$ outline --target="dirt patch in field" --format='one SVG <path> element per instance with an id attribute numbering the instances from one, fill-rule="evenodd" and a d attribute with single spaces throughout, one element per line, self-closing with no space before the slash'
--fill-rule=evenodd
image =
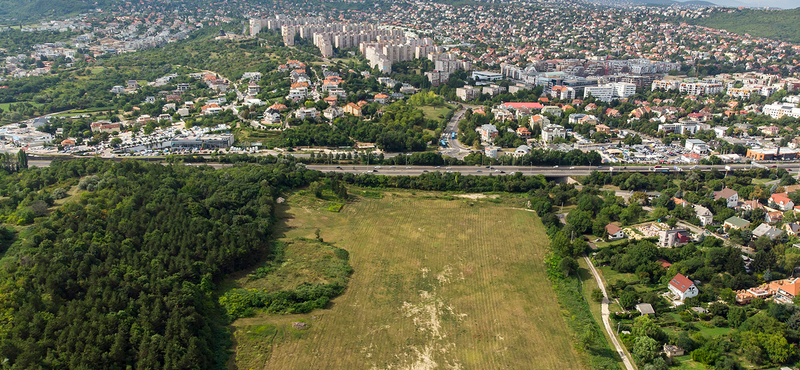
<path id="1" fill-rule="evenodd" d="M 455 197 L 472 199 L 473 200 L 482 199 L 486 198 L 495 199 L 499 197 L 499 195 L 494 194 L 490 195 L 482 194 L 458 194 L 456 195 L 452 195 Z"/>

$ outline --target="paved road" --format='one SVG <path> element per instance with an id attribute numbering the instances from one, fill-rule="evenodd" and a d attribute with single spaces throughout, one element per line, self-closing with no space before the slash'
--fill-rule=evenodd
<path id="1" fill-rule="evenodd" d="M 462 159 L 472 151 L 467 147 L 463 146 L 457 139 L 452 138 L 452 133 L 458 133 L 458 123 L 463 117 L 468 107 L 465 106 L 455 113 L 446 127 L 443 133 L 447 136 L 448 148 L 441 150 L 441 154 L 460 159 Z"/>
<path id="2" fill-rule="evenodd" d="M 626 172 L 651 172 L 651 167 L 637 166 L 621 167 L 609 167 L 604 166 L 598 167 L 587 166 L 559 167 L 502 166 L 492 166 L 491 168 L 475 166 L 404 166 L 400 165 L 392 166 L 360 165 L 307 165 L 308 168 L 325 172 L 356 173 L 370 172 L 377 175 L 418 175 L 429 172 L 456 172 L 466 175 L 509 175 L 513 173 L 521 173 L 526 176 L 542 174 L 548 177 L 563 177 L 589 175 L 594 171 L 611 172 L 611 168 L 613 168 L 613 173 Z M 51 161 L 29 157 L 29 166 L 48 167 Z M 797 170 L 798 164 L 777 164 L 777 167 Z M 701 166 L 699 170 L 706 171 L 714 168 L 724 171 L 725 166 Z M 750 165 L 729 165 L 735 169 L 743 169 L 750 168 Z M 688 170 L 690 166 L 683 166 L 683 170 Z M 309 156 L 306 154 L 298 154 L 298 156 Z M 142 159 L 137 157 L 129 157 L 133 159 Z M 390 157 L 394 152 L 385 156 Z"/>
<path id="3" fill-rule="evenodd" d="M 605 166 L 596 167 L 592 166 L 553 167 L 507 166 L 494 166 L 490 168 L 475 166 L 404 166 L 398 165 L 393 168 L 389 166 L 343 165 L 308 165 L 308 168 L 325 172 L 360 173 L 374 170 L 373 174 L 392 175 L 417 175 L 427 172 L 433 172 L 437 171 L 444 172 L 450 171 L 468 175 L 506 175 L 519 172 L 525 175 L 535 175 L 542 174 L 549 177 L 562 177 L 590 175 L 593 171 L 610 172 L 616 173 L 623 172 L 652 172 L 652 167 L 638 166 L 609 167 Z M 702 171 L 707 171 L 713 168 L 725 172 L 725 166 L 719 166 L 702 166 L 698 168 Z M 778 167 L 790 169 L 797 169 L 798 164 L 777 164 Z M 734 169 L 748 169 L 751 165 L 729 165 Z M 678 166 L 684 171 L 688 171 L 692 166 Z M 671 167 L 671 172 L 675 172 Z"/>
<path id="4" fill-rule="evenodd" d="M 601 278 L 600 277 L 591 260 L 586 256 L 584 256 L 585 260 L 597 283 L 603 294 L 603 299 L 601 309 L 602 320 L 605 328 L 617 352 L 620 356 L 627 370 L 636 370 L 631 360 L 623 349 L 616 336 L 616 334 L 611 325 L 610 319 L 609 300 L 607 292 Z"/>

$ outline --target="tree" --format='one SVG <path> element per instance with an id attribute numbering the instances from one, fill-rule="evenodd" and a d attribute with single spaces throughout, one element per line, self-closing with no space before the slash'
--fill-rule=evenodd
<path id="1" fill-rule="evenodd" d="M 664 333 L 661 329 L 659 325 L 654 322 L 648 315 L 643 315 L 634 319 L 634 323 L 632 329 L 632 334 L 635 336 L 647 336 L 654 339 L 659 340 L 663 339 Z"/>
<path id="2" fill-rule="evenodd" d="M 566 220 L 568 224 L 572 227 L 575 232 L 579 234 L 583 234 L 587 232 L 592 226 L 591 214 L 587 211 L 573 210 L 567 215 Z"/>
<path id="3" fill-rule="evenodd" d="M 18 153 L 18 165 L 20 169 L 27 169 L 28 167 L 28 158 L 26 152 L 23 150 L 19 150 Z"/>
<path id="4" fill-rule="evenodd" d="M 643 365 L 653 362 L 653 360 L 660 356 L 660 351 L 661 349 L 659 343 L 655 339 L 645 336 L 638 336 L 634 341 L 632 352 L 634 358 L 638 364 Z"/>
<path id="5" fill-rule="evenodd" d="M 597 302 L 602 302 L 602 301 L 604 297 L 603 293 L 601 289 L 596 288 L 594 289 L 593 290 L 591 296 L 593 300 L 594 300 Z"/>
<path id="6" fill-rule="evenodd" d="M 626 309 L 630 309 L 632 307 L 636 304 L 638 299 L 635 293 L 627 291 L 624 292 L 619 295 L 619 302 L 622 307 Z"/>
<path id="7" fill-rule="evenodd" d="M 559 263 L 559 269 L 565 277 L 569 277 L 572 274 L 577 272 L 579 266 L 576 260 L 570 257 L 563 257 Z"/>
<path id="8" fill-rule="evenodd" d="M 730 307 L 727 314 L 727 318 L 728 322 L 731 327 L 738 328 L 747 318 L 746 312 L 744 308 L 733 306 L 735 307 Z"/>

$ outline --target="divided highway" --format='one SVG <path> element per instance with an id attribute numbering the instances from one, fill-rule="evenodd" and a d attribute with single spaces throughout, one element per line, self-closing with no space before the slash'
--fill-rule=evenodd
<path id="1" fill-rule="evenodd" d="M 541 174 L 550 177 L 560 177 L 588 175 L 593 171 L 611 172 L 612 167 L 614 173 L 625 172 L 653 172 L 653 166 L 575 166 L 569 167 L 565 166 L 547 167 L 513 166 L 490 166 L 491 168 L 475 166 L 404 166 L 400 165 L 394 166 L 340 165 L 308 165 L 307 168 L 325 172 L 354 173 L 368 173 L 384 175 L 418 175 L 430 172 L 458 172 L 465 175 L 508 175 L 519 172 L 525 175 L 537 175 Z M 714 168 L 720 171 L 726 171 L 725 165 L 719 165 L 698 166 L 699 170 L 706 171 Z M 777 167 L 793 171 L 797 171 L 800 164 L 776 164 Z M 752 167 L 749 163 L 740 165 L 727 165 L 732 169 L 748 169 Z M 683 171 L 688 171 L 694 166 L 688 165 L 686 166 L 676 166 Z M 664 166 L 661 170 L 668 170 L 675 173 L 674 166 Z"/>

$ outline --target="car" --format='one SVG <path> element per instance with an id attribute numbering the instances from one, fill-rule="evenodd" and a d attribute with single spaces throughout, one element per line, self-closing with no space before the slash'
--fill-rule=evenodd
<path id="1" fill-rule="evenodd" d="M 598 169 L 602 168 L 602 166 L 597 166 Z"/>
<path id="2" fill-rule="evenodd" d="M 373 169 L 372 172 L 379 172 L 377 170 Z"/>
<path id="3" fill-rule="evenodd" d="M 375 169 L 381 169 L 381 166 L 376 166 Z"/>
<path id="4" fill-rule="evenodd" d="M 446 167 L 447 171 L 448 170 L 452 169 L 452 167 Z"/>
<path id="5" fill-rule="evenodd" d="M 513 175 L 517 172 L 511 172 L 510 175 Z"/>
<path id="6" fill-rule="evenodd" d="M 500 170 L 496 170 L 493 172 L 498 173 L 500 172 Z"/>
<path id="7" fill-rule="evenodd" d="M 429 171 L 427 170 L 423 170 L 423 173 L 427 173 Z"/>
<path id="8" fill-rule="evenodd" d="M 771 168 L 775 168 L 778 166 L 776 165 L 772 165 Z"/>
<path id="9" fill-rule="evenodd" d="M 482 171 L 483 170 L 478 170 L 475 172 L 481 173 Z"/>
<path id="10" fill-rule="evenodd" d="M 339 166 L 336 166 L 336 169 L 343 169 Z"/>
<path id="11" fill-rule="evenodd" d="M 406 169 L 411 169 L 411 167 L 406 167 Z"/>
<path id="12" fill-rule="evenodd" d="M 439 166 L 434 167 L 438 169 L 441 167 Z"/>
<path id="13" fill-rule="evenodd" d="M 491 167 L 487 167 L 490 169 L 494 169 L 494 167 L 490 166 Z"/>
<path id="14" fill-rule="evenodd" d="M 392 167 L 392 169 L 396 167 L 394 166 L 390 166 L 391 169 Z"/>
<path id="15" fill-rule="evenodd" d="M 595 239 L 594 242 L 602 242 L 602 239 Z"/>
<path id="16" fill-rule="evenodd" d="M 576 168 L 573 166 L 572 166 L 568 169 L 573 170 Z"/>
<path id="17" fill-rule="evenodd" d="M 792 169 L 786 169 L 786 171 L 792 171 Z"/>
<path id="18" fill-rule="evenodd" d="M 501 174 L 504 174 L 506 172 L 504 171 L 500 171 Z"/>
<path id="19" fill-rule="evenodd" d="M 492 168 L 489 166 L 484 167 L 487 169 L 488 169 Z"/>
<path id="20" fill-rule="evenodd" d="M 558 165 L 554 165 L 553 168 L 558 168 L 559 166 Z"/>

